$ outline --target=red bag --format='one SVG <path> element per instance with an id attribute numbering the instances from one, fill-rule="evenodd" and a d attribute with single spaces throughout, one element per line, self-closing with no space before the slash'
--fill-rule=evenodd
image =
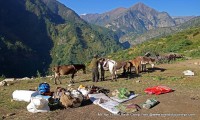
<path id="1" fill-rule="evenodd" d="M 154 86 L 156 87 L 147 88 L 145 89 L 145 93 L 150 94 L 154 94 L 158 95 L 171 92 L 174 91 L 170 88 L 165 86 Z"/>

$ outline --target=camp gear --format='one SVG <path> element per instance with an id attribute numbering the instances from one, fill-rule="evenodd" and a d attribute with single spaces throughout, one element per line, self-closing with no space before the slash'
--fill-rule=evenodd
<path id="1" fill-rule="evenodd" d="M 50 93 L 50 85 L 48 83 L 44 82 L 45 83 L 40 83 L 38 87 L 38 90 L 40 94 L 45 94 Z"/>
<path id="2" fill-rule="evenodd" d="M 119 112 L 119 111 L 115 106 L 119 105 L 119 103 L 109 98 L 109 97 L 102 93 L 97 93 L 99 94 L 88 94 L 89 97 L 92 102 L 97 105 L 105 109 L 114 114 L 118 114 Z"/>
<path id="3" fill-rule="evenodd" d="M 38 91 L 34 91 L 24 90 L 15 90 L 12 94 L 12 96 L 13 100 L 20 101 L 30 102 L 31 101 L 31 97 L 38 95 L 40 93 Z"/>
<path id="4" fill-rule="evenodd" d="M 170 88 L 165 86 L 156 86 L 154 87 L 153 87 L 145 89 L 145 93 L 150 94 L 154 94 L 158 95 L 171 92 L 174 91 Z"/>
<path id="5" fill-rule="evenodd" d="M 153 99 L 147 99 L 145 103 L 143 104 L 143 108 L 148 109 L 152 108 L 153 107 L 159 103 L 157 100 Z"/>
<path id="6" fill-rule="evenodd" d="M 136 105 L 138 104 L 130 103 L 132 104 L 120 104 L 117 106 L 115 107 L 120 110 L 120 113 L 125 113 L 126 114 L 135 112 L 139 110 L 140 108 L 141 110 L 140 106 Z"/>
<path id="7" fill-rule="evenodd" d="M 31 97 L 31 101 L 29 105 L 27 106 L 27 110 L 30 112 L 34 113 L 41 112 L 46 112 L 50 111 L 50 109 L 48 105 L 48 100 L 44 98 L 41 96 L 34 96 L 36 97 Z"/>

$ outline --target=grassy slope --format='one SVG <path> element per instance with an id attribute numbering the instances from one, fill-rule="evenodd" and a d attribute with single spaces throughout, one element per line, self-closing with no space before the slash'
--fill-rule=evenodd
<path id="1" fill-rule="evenodd" d="M 200 57 L 199 50 L 200 52 L 200 27 L 196 27 L 198 28 L 191 28 L 178 33 L 173 34 L 168 36 L 156 39 L 153 39 L 144 43 L 137 45 L 136 45 L 129 49 L 114 53 L 109 55 L 109 57 L 114 59 L 115 60 L 125 60 L 132 59 L 136 56 L 143 55 L 147 52 L 150 52 L 154 54 L 157 53 L 161 54 L 166 53 L 173 52 L 182 54 L 189 57 Z"/>

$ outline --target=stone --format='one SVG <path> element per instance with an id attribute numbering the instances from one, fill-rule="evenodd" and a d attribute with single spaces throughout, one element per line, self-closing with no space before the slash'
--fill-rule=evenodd
<path id="1" fill-rule="evenodd" d="M 7 82 L 5 81 L 1 81 L 0 84 L 0 86 L 7 86 Z"/>

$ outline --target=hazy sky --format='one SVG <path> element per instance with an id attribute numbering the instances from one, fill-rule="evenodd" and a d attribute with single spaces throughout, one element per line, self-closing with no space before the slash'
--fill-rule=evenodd
<path id="1" fill-rule="evenodd" d="M 190 16 L 194 15 L 196 16 L 200 16 L 200 0 L 57 0 L 73 10 L 78 14 L 93 13 L 101 13 L 109 11 L 116 8 L 121 7 L 128 8 L 139 2 L 141 2 L 154 9 L 160 12 L 164 11 L 169 13 L 172 16 Z"/>

